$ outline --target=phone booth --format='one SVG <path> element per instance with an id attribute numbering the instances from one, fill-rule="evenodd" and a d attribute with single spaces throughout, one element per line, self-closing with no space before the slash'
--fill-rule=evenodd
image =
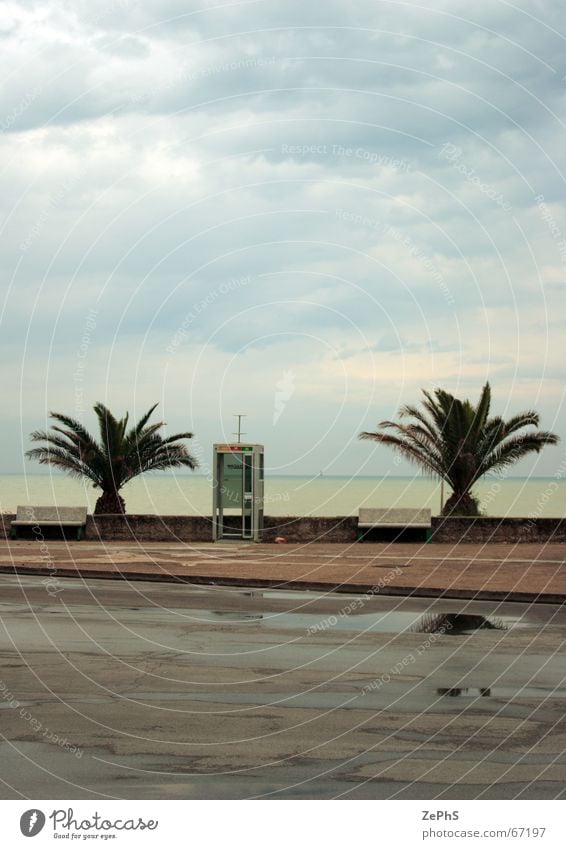
<path id="1" fill-rule="evenodd" d="M 239 540 L 259 541 L 263 528 L 264 475 L 264 446 L 257 444 L 233 443 L 235 444 L 215 444 L 213 454 L 213 541 L 228 539 Z"/>

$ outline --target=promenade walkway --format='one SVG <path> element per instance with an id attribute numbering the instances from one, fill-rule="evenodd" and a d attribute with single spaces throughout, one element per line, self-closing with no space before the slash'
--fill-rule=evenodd
<path id="1" fill-rule="evenodd" d="M 275 586 L 289 588 L 415 595 L 560 603 L 566 601 L 566 544 L 471 545 L 368 543 L 350 545 L 313 543 L 300 545 L 143 543 L 93 542 L 19 540 L 0 542 L 0 572 L 17 572 L 23 574 L 44 574 L 53 579 L 75 576 L 254 586 Z"/>

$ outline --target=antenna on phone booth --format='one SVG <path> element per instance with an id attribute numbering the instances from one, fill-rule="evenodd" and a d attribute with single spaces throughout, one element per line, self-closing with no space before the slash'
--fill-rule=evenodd
<path id="1" fill-rule="evenodd" d="M 237 442 L 240 443 L 242 435 L 246 435 L 246 432 L 241 432 L 241 422 L 242 418 L 247 417 L 247 414 L 232 414 L 238 419 L 237 432 L 233 432 L 234 435 L 237 435 Z"/>

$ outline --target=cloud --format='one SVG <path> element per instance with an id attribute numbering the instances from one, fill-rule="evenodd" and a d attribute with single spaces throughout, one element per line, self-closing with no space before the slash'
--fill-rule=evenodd
<path id="1" fill-rule="evenodd" d="M 1 19 L 0 152 L 5 169 L 0 208 L 5 298 L 1 315 L 9 375 L 2 389 L 5 408 L 24 409 L 26 424 L 52 404 L 74 406 L 76 364 L 90 310 L 96 311 L 83 384 L 85 402 L 107 396 L 121 406 L 147 405 L 160 396 L 175 420 L 187 408 L 187 385 L 194 385 L 193 428 L 208 438 L 238 399 L 245 400 L 285 463 L 325 466 L 323 452 L 341 453 L 337 469 L 349 471 L 348 438 L 417 396 L 421 387 L 445 381 L 472 395 L 491 376 L 512 408 L 537 403 L 563 427 L 564 417 L 558 391 L 563 355 L 561 315 L 566 272 L 566 221 L 562 164 L 566 67 L 558 1 L 522 9 L 493 3 L 378 4 L 365 0 L 318 4 L 254 2 L 189 8 L 178 0 L 109 0 L 100 4 L 46 1 L 8 4 Z M 293 369 L 295 390 L 277 426 L 289 425 L 284 446 L 273 429 L 273 392 L 285 369 Z M 335 427 L 325 428 L 333 407 L 340 410 Z M 14 454 L 13 444 L 3 445 L 5 462 Z M 304 439 L 317 447 L 305 455 Z"/>

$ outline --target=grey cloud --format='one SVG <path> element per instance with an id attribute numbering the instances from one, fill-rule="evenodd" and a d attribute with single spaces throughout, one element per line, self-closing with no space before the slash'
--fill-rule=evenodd
<path id="1" fill-rule="evenodd" d="M 521 342 L 533 351 L 532 367 L 518 366 L 525 380 L 542 373 L 546 336 L 553 342 L 546 373 L 556 386 L 561 280 L 566 278 L 557 231 L 566 232 L 563 176 L 565 65 L 559 3 L 552 2 L 528 11 L 492 3 L 438 2 L 431 8 L 359 0 L 353 3 L 263 2 L 201 7 L 172 0 L 102 0 L 101 5 L 45 2 L 48 28 L 24 26 L 15 19 L 3 36 L 4 75 L 18 68 L 0 97 L 0 151 L 7 166 L 0 209 L 4 223 L 0 239 L 6 280 L 12 280 L 4 333 L 11 362 L 19 368 L 23 349 L 18 342 L 30 328 L 29 363 L 40 361 L 52 343 L 53 366 L 66 364 L 80 342 L 85 307 L 95 301 L 100 312 L 91 351 L 105 358 L 110 343 L 148 351 L 161 364 L 178 333 L 183 356 L 199 346 L 219 362 L 244 348 L 247 356 L 298 358 L 317 374 L 318 336 L 344 361 L 398 349 L 413 354 L 446 354 L 443 375 L 466 382 L 457 369 L 471 368 L 470 386 L 483 371 L 511 368 L 508 354 Z M 550 228 L 534 198 L 540 194 L 551 207 L 556 226 Z M 238 278 L 251 282 L 223 293 L 221 287 Z M 543 319 L 544 296 L 551 307 L 549 321 Z M 460 152 L 452 160 L 443 146 Z"/>

